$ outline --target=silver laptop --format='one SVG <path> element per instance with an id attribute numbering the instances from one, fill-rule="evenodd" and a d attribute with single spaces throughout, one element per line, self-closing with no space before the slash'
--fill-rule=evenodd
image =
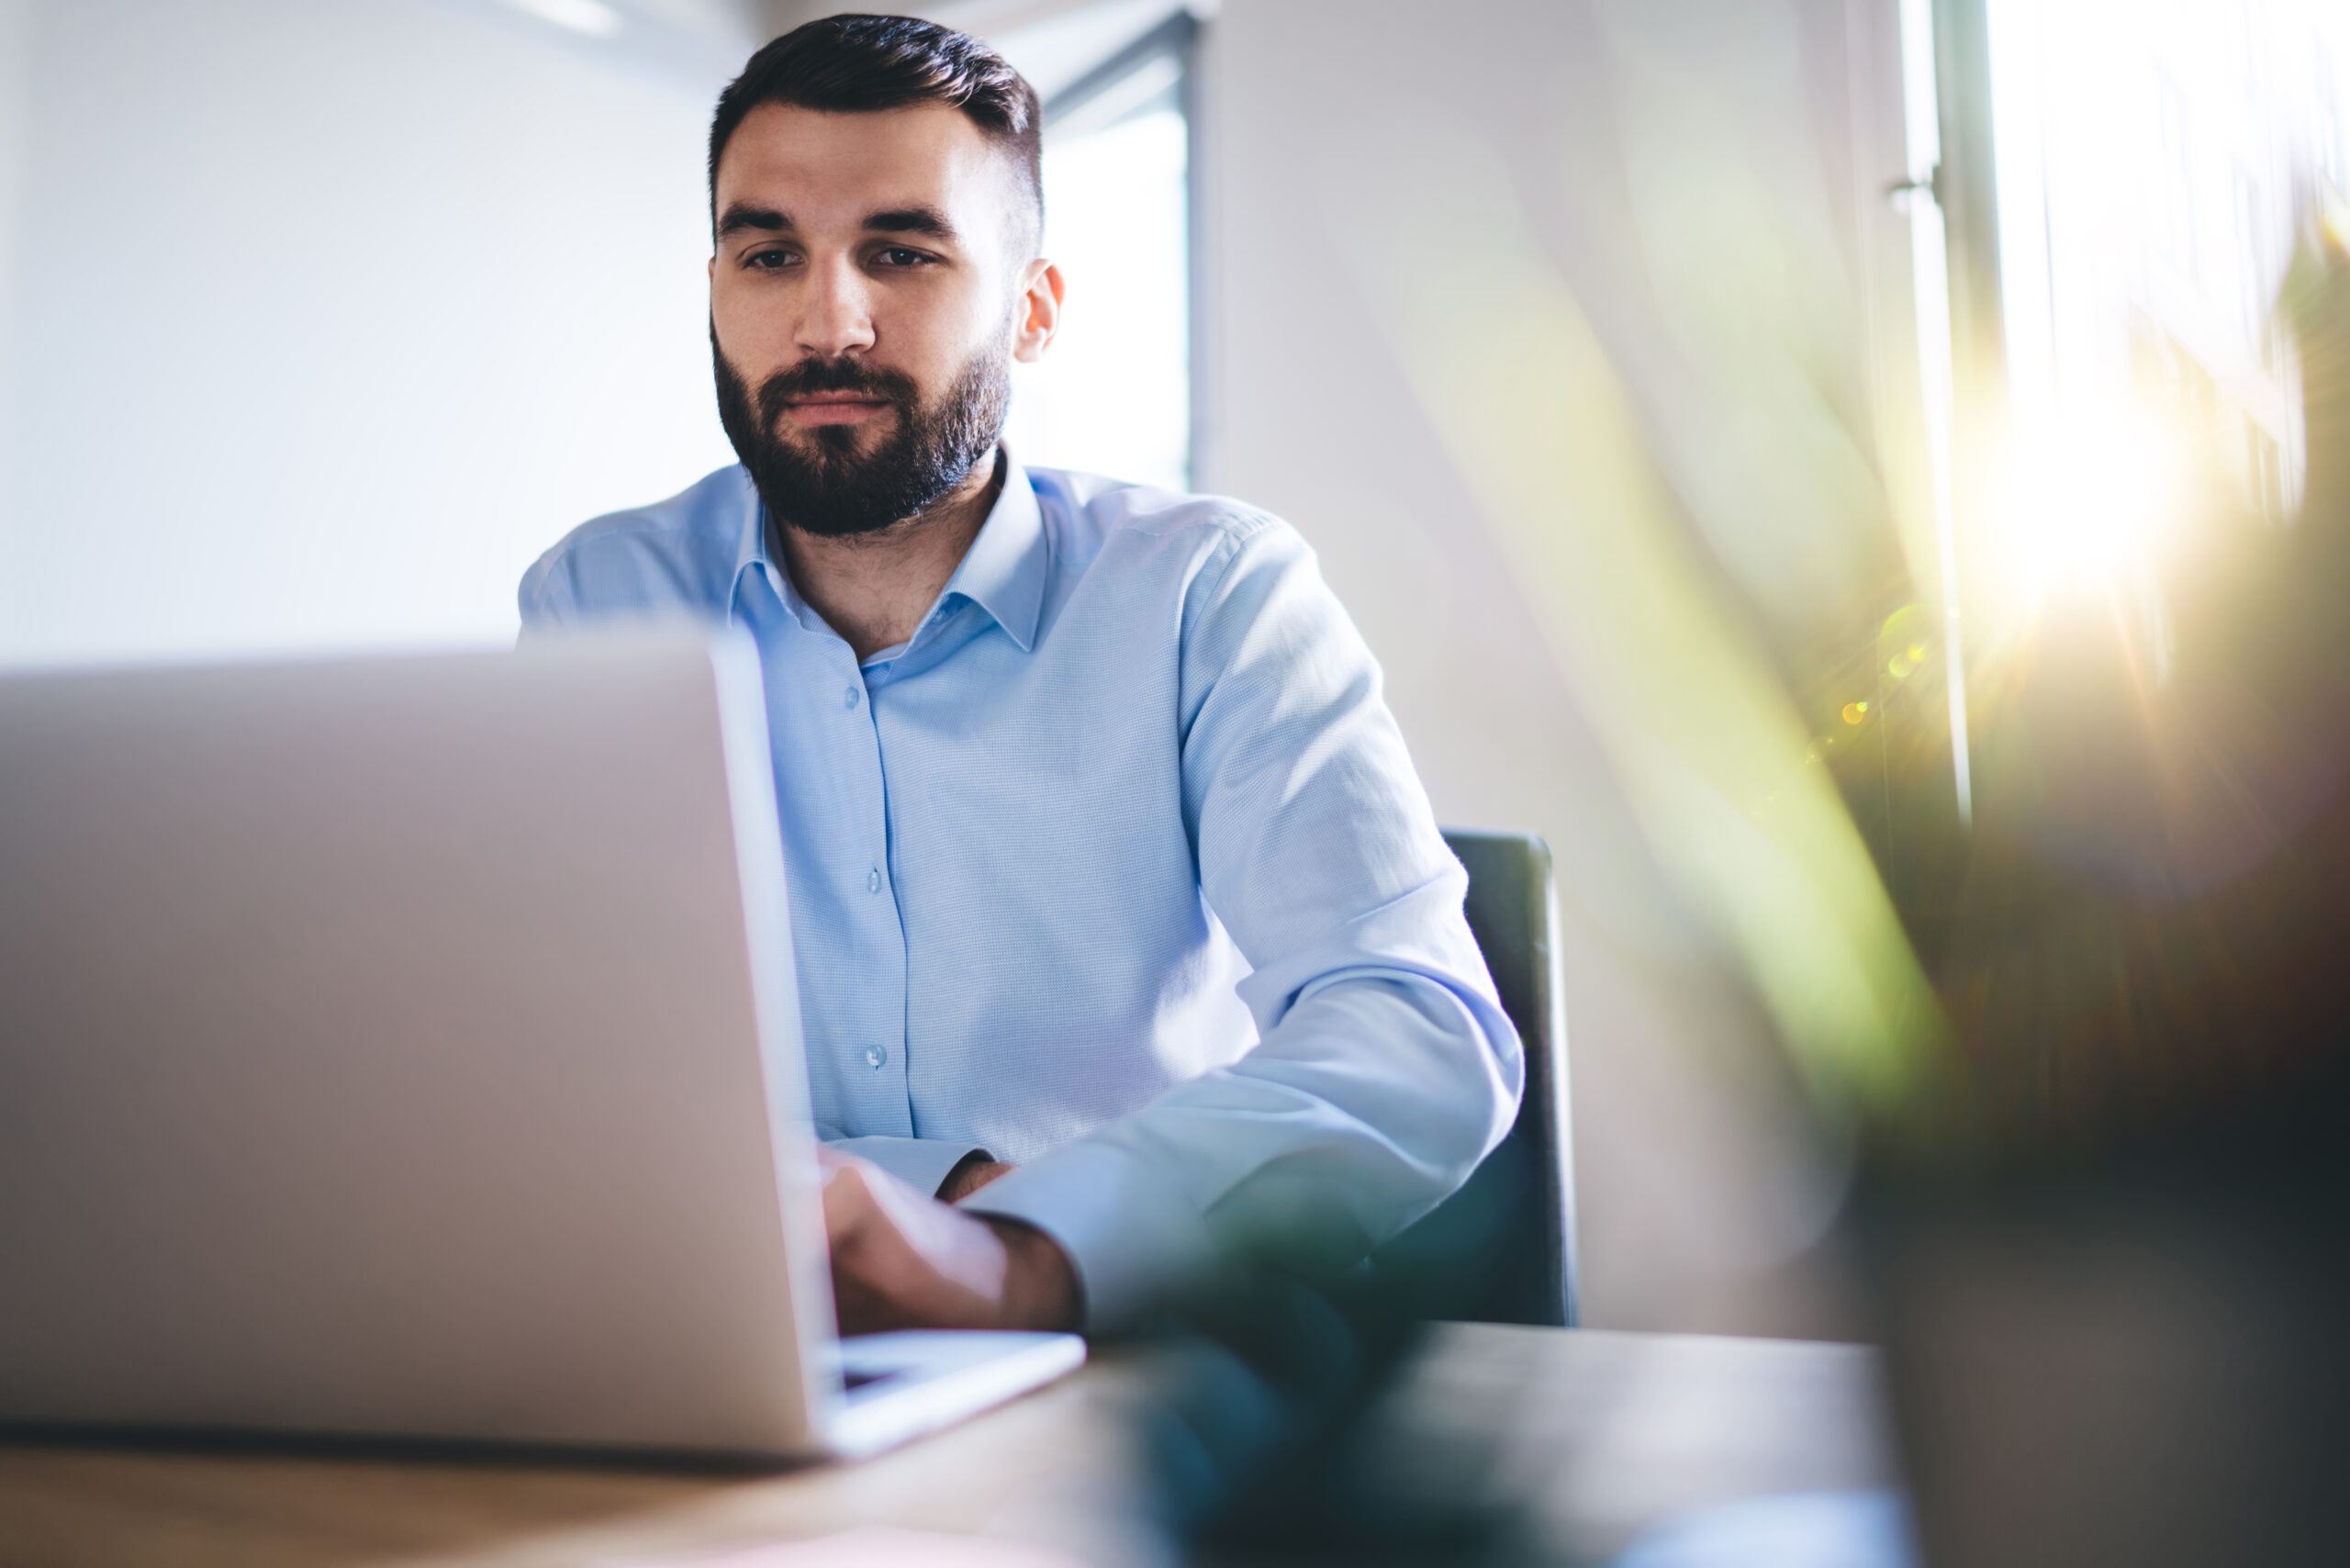
<path id="1" fill-rule="evenodd" d="M 260 1429 L 778 1456 L 867 1453 L 1049 1381 L 1084 1359 L 1075 1336 L 932 1333 L 835 1339 L 760 673 L 747 642 L 649 630 L 548 641 L 520 650 L 233 666 L 0 675 L 0 1424 Z"/>

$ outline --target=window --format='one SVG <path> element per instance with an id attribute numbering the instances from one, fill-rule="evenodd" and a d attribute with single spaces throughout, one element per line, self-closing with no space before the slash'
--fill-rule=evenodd
<path id="1" fill-rule="evenodd" d="M 2344 224 L 2350 129 L 2343 118 L 2350 12 L 2336 0 L 1901 0 L 1911 173 L 1913 233 L 1921 376 L 1934 469 L 1947 636 L 1966 656 L 1950 663 L 1952 746 L 1960 823 L 1973 820 L 1967 681 L 2001 689 L 2000 662 L 2058 599 L 2106 607 L 2157 686 L 2168 678 L 2173 618 L 2155 566 L 2210 510 L 2184 500 L 2232 485 L 2247 520 L 2284 527 L 2297 512 L 2304 461 L 2298 363 L 2274 309 L 2287 265 L 2320 219 Z"/>
<path id="2" fill-rule="evenodd" d="M 1006 443 L 1024 464 L 1078 469 L 1181 490 L 1190 484 L 1192 438 L 1189 64 L 1197 26 L 1187 12 L 1176 11 L 1063 86 L 1045 87 L 1045 253 L 1061 266 L 1069 285 L 1060 334 L 1041 363 L 1015 367 Z M 1006 54 L 1021 64 L 1018 39 L 1006 39 Z"/>
<path id="3" fill-rule="evenodd" d="M 2343 195 L 2336 183 L 2344 157 L 2332 63 L 2350 15 L 2314 1 L 1987 0 L 1989 95 L 1996 162 L 1998 269 L 2005 367 L 2017 446 L 2053 446 L 2026 459 L 2035 480 L 2069 465 L 2113 467 L 2134 439 L 2150 463 L 2215 458 L 2247 505 L 2274 521 L 2290 514 L 2300 465 L 2298 371 L 2275 319 L 2274 304 L 2300 231 Z M 2145 543 L 2109 526 L 2093 554 L 2129 553 Z M 2044 536 L 2051 519 L 2032 519 L 2025 527 Z"/>

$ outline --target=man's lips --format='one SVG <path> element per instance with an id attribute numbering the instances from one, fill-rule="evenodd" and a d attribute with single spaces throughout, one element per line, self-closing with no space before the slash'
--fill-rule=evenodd
<path id="1" fill-rule="evenodd" d="M 792 399 L 787 406 L 787 416 L 796 424 L 803 428 L 830 425 L 859 423 L 890 408 L 887 399 L 855 394 L 817 394 L 802 398 Z"/>

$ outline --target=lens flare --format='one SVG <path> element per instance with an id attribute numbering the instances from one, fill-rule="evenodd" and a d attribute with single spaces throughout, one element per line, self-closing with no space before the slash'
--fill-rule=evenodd
<path id="1" fill-rule="evenodd" d="M 2145 573 L 2170 541 L 2177 523 L 2181 442 L 2176 434 L 2137 409 L 2112 408 L 2015 432 L 2002 474 L 1997 523 L 2024 602 L 2034 605 L 2053 592 L 2106 593 Z"/>

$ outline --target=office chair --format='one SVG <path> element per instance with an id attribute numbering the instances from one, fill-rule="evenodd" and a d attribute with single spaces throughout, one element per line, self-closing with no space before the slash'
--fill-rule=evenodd
<path id="1" fill-rule="evenodd" d="M 1550 855 L 1546 842 L 1531 834 L 1447 830 L 1445 840 L 1469 873 L 1466 916 L 1496 985 L 1502 1006 L 1519 1032 L 1526 1058 L 1525 1092 L 1513 1130 L 1458 1193 L 1371 1256 L 1371 1271 L 1422 1317 L 1564 1327 L 1577 1323 L 1575 1238 L 1563 1000 Z"/>

